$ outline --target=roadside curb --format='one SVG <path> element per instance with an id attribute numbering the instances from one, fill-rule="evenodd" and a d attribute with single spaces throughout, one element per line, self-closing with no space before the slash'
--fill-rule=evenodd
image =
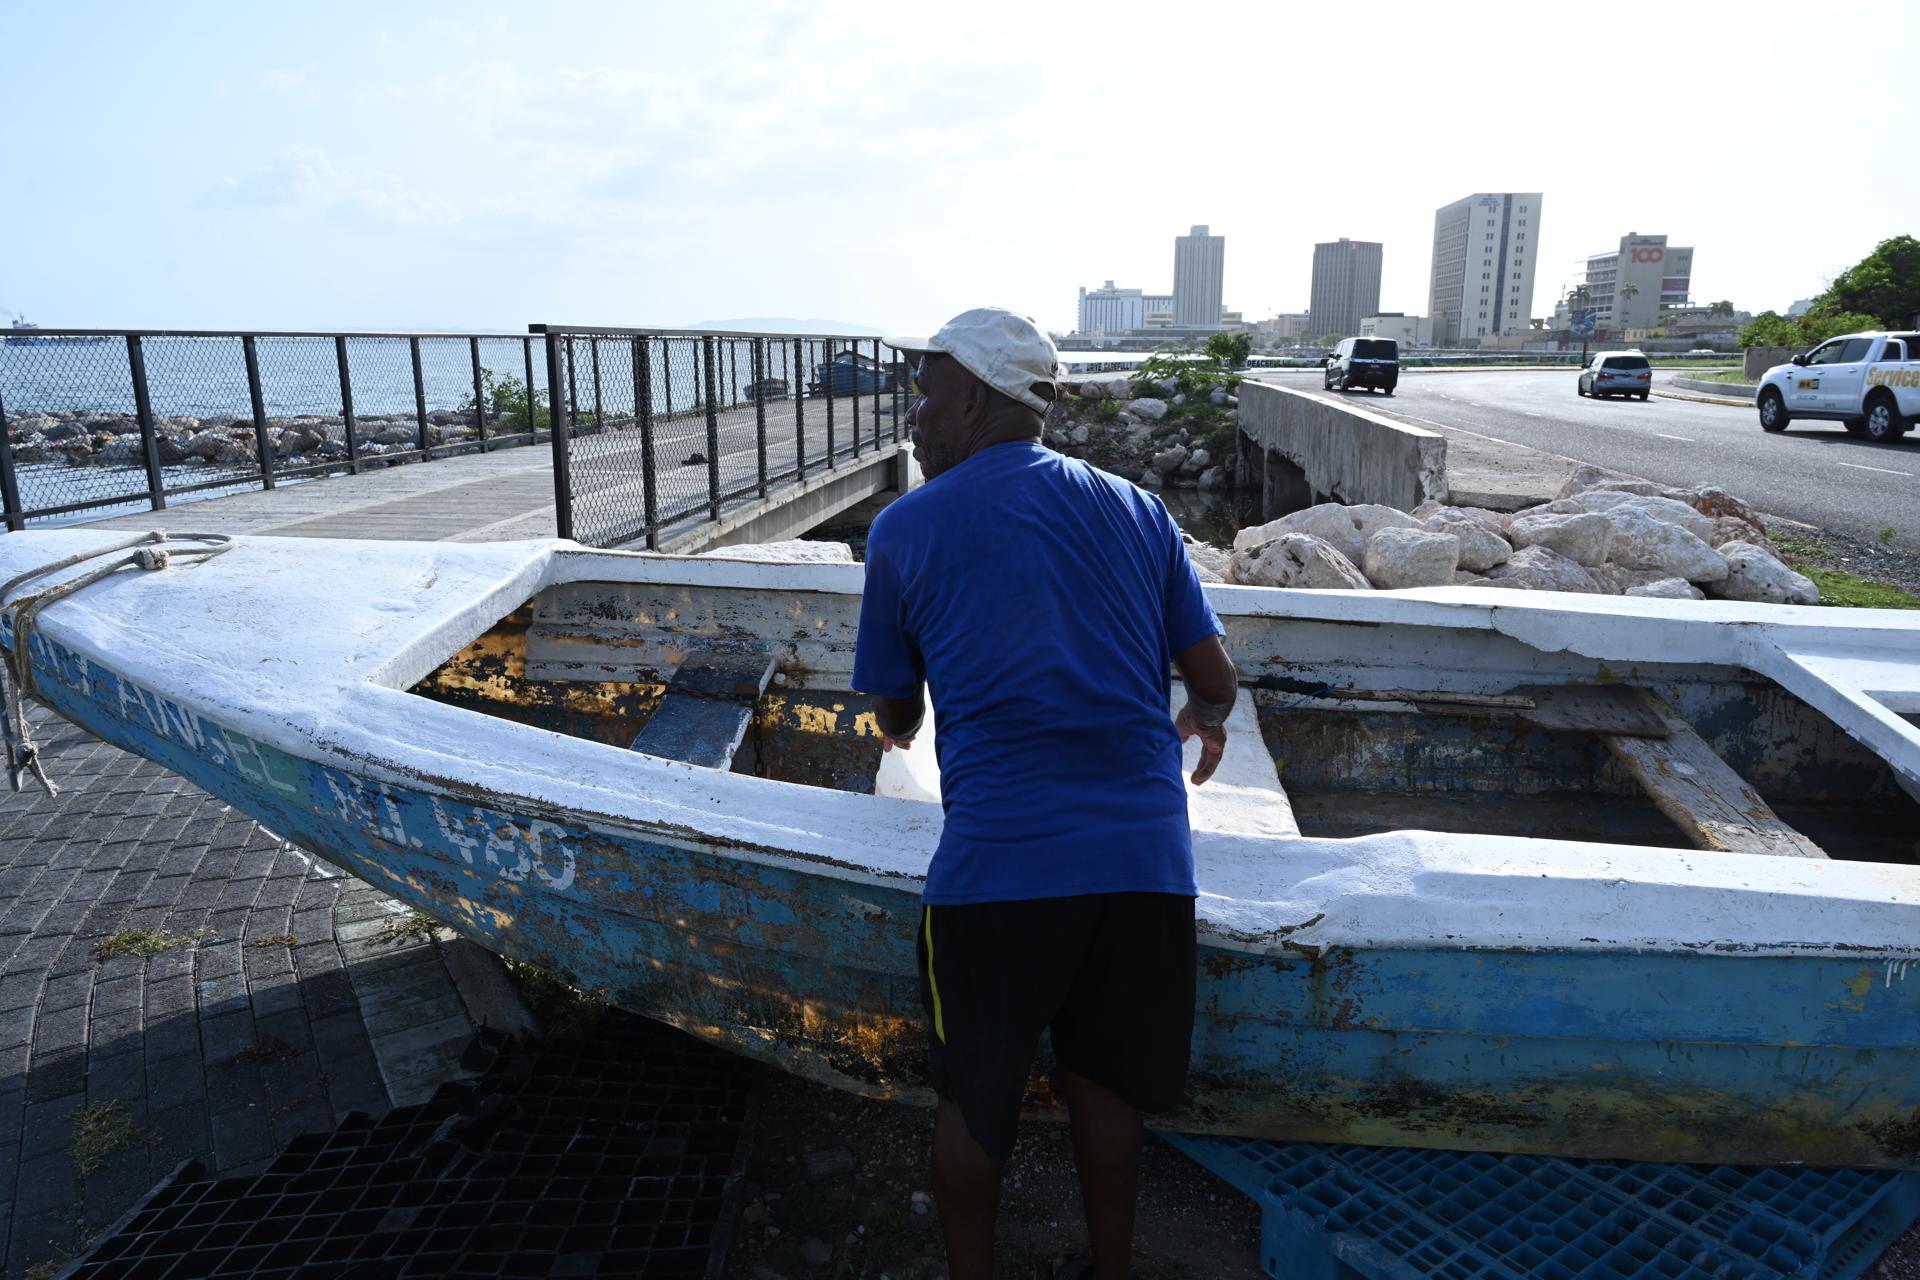
<path id="1" fill-rule="evenodd" d="M 1754 401 L 1736 399 L 1720 396 L 1693 394 L 1662 389 L 1656 387 L 1652 393 L 1658 397 L 1690 402 L 1714 404 L 1749 409 L 1754 407 Z"/>
<path id="2" fill-rule="evenodd" d="M 1758 394 L 1758 385 L 1741 383 L 1718 383 L 1682 377 L 1673 377 L 1667 386 L 1682 391 L 1696 393 L 1701 398 L 1720 403 L 1735 403 L 1744 407 L 1752 405 Z"/>

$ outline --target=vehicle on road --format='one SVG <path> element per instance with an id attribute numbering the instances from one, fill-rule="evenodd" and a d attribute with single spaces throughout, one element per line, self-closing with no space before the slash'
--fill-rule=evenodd
<path id="1" fill-rule="evenodd" d="M 1651 383 L 1651 363 L 1645 355 L 1637 351 L 1597 353 L 1579 375 L 1577 384 L 1578 394 L 1584 397 L 1603 398 L 1619 395 L 1637 395 L 1642 402 L 1649 398 Z"/>
<path id="2" fill-rule="evenodd" d="M 1911 428 L 1920 410 L 1920 332 L 1873 332 L 1837 336 L 1769 371 L 1761 378 L 1756 401 L 1761 428 L 1769 433 L 1782 431 L 1795 419 L 1838 421 L 1851 433 L 1864 435 L 1878 442 L 1895 442 Z"/>
<path id="3" fill-rule="evenodd" d="M 840 351 L 829 361 L 815 363 L 813 380 L 808 383 L 808 393 L 813 396 L 868 395 L 890 392 L 896 386 L 895 368 L 853 351 Z"/>
<path id="4" fill-rule="evenodd" d="M 1394 395 L 1399 369 L 1399 351 L 1396 339 L 1371 337 L 1344 338 L 1326 362 L 1322 389 L 1347 391 L 1357 387 L 1382 390 L 1389 396 Z"/>

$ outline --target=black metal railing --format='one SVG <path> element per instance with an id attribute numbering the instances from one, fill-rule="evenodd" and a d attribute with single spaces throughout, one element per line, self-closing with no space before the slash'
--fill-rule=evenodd
<path id="1" fill-rule="evenodd" d="M 346 473 L 533 443 L 549 437 L 550 397 L 542 338 L 515 334 L 247 332 L 83 330 L 0 330 L 0 492 L 7 530 L 123 506 L 163 509 L 170 498 L 260 488 L 332 473 Z"/>
<path id="2" fill-rule="evenodd" d="M 719 519 L 731 508 L 900 441 L 907 404 L 909 369 L 875 337 L 663 330 L 535 325 L 545 344 L 548 384 L 563 388 L 552 438 L 558 533 L 593 546 L 661 545 L 663 532 L 682 524 Z"/>

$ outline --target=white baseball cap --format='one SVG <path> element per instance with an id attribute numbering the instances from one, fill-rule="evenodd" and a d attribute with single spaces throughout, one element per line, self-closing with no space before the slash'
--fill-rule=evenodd
<path id="1" fill-rule="evenodd" d="M 884 339 L 888 346 L 914 356 L 933 351 L 951 356 L 990 387 L 1044 414 L 1058 394 L 1060 369 L 1057 349 L 1050 337 L 1029 318 L 1001 308 L 984 307 L 968 310 L 952 318 L 933 337 L 891 337 Z M 1034 389 L 1043 383 L 1050 394 L 1044 395 Z"/>

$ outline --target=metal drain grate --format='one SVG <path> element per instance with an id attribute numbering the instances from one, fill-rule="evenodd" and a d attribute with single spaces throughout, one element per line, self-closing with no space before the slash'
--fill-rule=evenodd
<path id="1" fill-rule="evenodd" d="M 644 1019 L 611 1016 L 593 1041 L 540 1043 L 506 1053 L 477 1081 L 444 1086 L 429 1103 L 396 1109 L 377 1122 L 352 1115 L 331 1134 L 297 1138 L 265 1171 L 252 1177 L 209 1179 L 191 1162 L 157 1187 L 62 1275 L 98 1280 L 108 1277 L 551 1277 L 608 1274 L 717 1280 L 724 1263 L 757 1104 L 757 1068 Z"/>
<path id="2" fill-rule="evenodd" d="M 1268 1274 L 1306 1280 L 1718 1280 L 1855 1280 L 1920 1213 L 1920 1174 L 1878 1171 L 1716 1167 L 1257 1141 L 1166 1135 L 1173 1145 L 1257 1201 L 1262 1211 L 1261 1257 Z"/>

